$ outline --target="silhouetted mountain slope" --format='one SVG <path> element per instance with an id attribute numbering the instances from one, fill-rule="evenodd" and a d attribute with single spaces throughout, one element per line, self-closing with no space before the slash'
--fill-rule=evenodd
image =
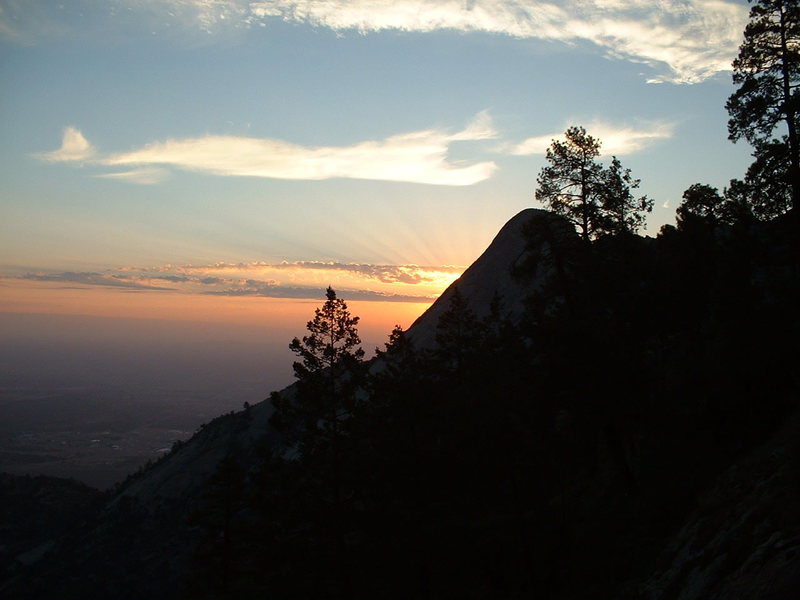
<path id="1" fill-rule="evenodd" d="M 519 320 L 523 312 L 525 299 L 544 284 L 545 280 L 551 275 L 547 267 L 535 269 L 531 276 L 521 278 L 520 271 L 540 254 L 549 252 L 549 238 L 567 236 L 577 240 L 577 235 L 566 220 L 550 212 L 530 208 L 520 212 L 504 225 L 484 252 L 409 328 L 408 337 L 420 348 L 429 348 L 435 345 L 436 329 L 441 315 L 446 312 L 456 287 L 466 300 L 469 307 L 480 317 L 488 316 L 493 300 L 500 298 L 504 309 L 512 319 Z M 532 232 L 531 225 L 535 223 L 541 223 L 546 229 Z"/>
<path id="2" fill-rule="evenodd" d="M 56 547 L 57 540 L 70 533 L 75 525 L 94 517 L 96 511 L 103 501 L 103 494 L 77 481 L 41 476 L 17 476 L 0 472 L 0 581 L 10 579 L 29 565 L 38 561 Z"/>
<path id="3" fill-rule="evenodd" d="M 678 533 L 670 540 L 655 569 L 636 589 L 641 597 L 656 600 L 679 598 L 683 600 L 724 600 L 741 598 L 786 599 L 796 597 L 800 588 L 800 459 L 800 414 L 796 413 L 767 442 L 731 466 L 699 496 L 696 507 L 688 517 Z"/>
<path id="4" fill-rule="evenodd" d="M 728 228 L 696 224 L 682 231 L 668 230 L 656 240 L 624 235 L 584 244 L 562 218 L 532 208 L 517 215 L 502 229 L 485 253 L 410 328 L 403 343 L 386 350 L 335 445 L 322 440 L 290 461 L 269 421 L 269 401 L 219 418 L 113 492 L 95 519 L 53 543 L 51 554 L 21 570 L 0 592 L 11 598 L 110 598 L 324 597 L 445 598 L 789 598 L 798 581 L 800 463 L 797 356 L 799 290 L 793 231 L 787 220 Z"/>

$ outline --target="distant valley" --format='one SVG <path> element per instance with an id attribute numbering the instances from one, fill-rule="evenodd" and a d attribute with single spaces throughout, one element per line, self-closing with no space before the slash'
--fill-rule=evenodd
<path id="1" fill-rule="evenodd" d="M 16 474 L 39 474 L 76 479 L 99 489 L 105 489 L 122 480 L 147 462 L 168 452 L 175 441 L 187 439 L 201 424 L 213 418 L 227 404 L 216 397 L 187 393 L 183 395 L 168 391 L 134 394 L 110 388 L 65 388 L 46 391 L 3 387 L 0 408 L 0 471 Z"/>

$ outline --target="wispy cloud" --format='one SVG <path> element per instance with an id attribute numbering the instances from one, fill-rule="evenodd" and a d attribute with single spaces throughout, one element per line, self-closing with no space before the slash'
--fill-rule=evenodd
<path id="1" fill-rule="evenodd" d="M 102 11 L 106 27 L 129 27 L 132 15 L 140 17 L 143 27 L 173 34 L 178 30 L 197 30 L 207 38 L 255 26 L 267 26 L 273 21 L 299 23 L 328 28 L 338 32 L 354 31 L 366 34 L 388 30 L 432 32 L 442 29 L 503 35 L 523 39 L 537 39 L 573 45 L 579 42 L 589 42 L 611 57 L 645 64 L 654 69 L 648 80 L 695 83 L 729 69 L 738 47 L 747 17 L 747 6 L 731 0 L 340 0 L 116 0 L 107 4 L 80 3 L 76 11 L 54 1 L 49 12 L 33 6 L 45 3 L 10 2 L 5 13 L 0 9 L 0 33 L 11 39 L 32 38 L 38 30 L 44 35 L 80 28 L 86 19 L 77 19 L 70 13 Z"/>
<path id="2" fill-rule="evenodd" d="M 429 129 L 390 136 L 382 140 L 363 141 L 349 146 L 303 146 L 276 139 L 218 135 L 155 142 L 133 151 L 96 158 L 95 163 L 107 166 L 136 168 L 125 172 L 99 175 L 137 183 L 157 183 L 167 174 L 156 166 L 169 166 L 181 169 L 224 176 L 242 176 L 297 180 L 318 180 L 334 178 L 348 178 L 456 186 L 472 185 L 490 178 L 498 167 L 493 161 L 486 161 L 467 164 L 450 162 L 448 158 L 449 147 L 453 142 L 486 140 L 496 136 L 489 114 L 484 111 L 462 130 L 452 133 L 438 129 Z M 85 160 L 95 155 L 94 149 L 77 129 L 68 127 L 61 149 L 38 156 L 47 161 Z"/>
<path id="3" fill-rule="evenodd" d="M 166 170 L 158 168 L 139 168 L 121 172 L 94 175 L 98 178 L 111 179 L 124 182 L 145 185 L 150 185 L 160 183 L 170 175 Z"/>
<path id="4" fill-rule="evenodd" d="M 499 135 L 494 126 L 493 120 L 488 110 L 483 110 L 477 114 L 464 130 L 453 135 L 449 136 L 449 141 L 475 141 L 495 138 Z"/>
<path id="5" fill-rule="evenodd" d="M 661 140 L 672 137 L 675 124 L 662 122 L 652 123 L 636 126 L 621 126 L 601 121 L 592 121 L 584 126 L 588 133 L 602 142 L 601 153 L 605 155 L 627 155 L 640 151 Z M 529 138 L 517 144 L 513 144 L 500 149 L 513 155 L 543 155 L 554 139 L 563 139 L 563 131 L 567 129 L 566 125 L 562 131 Z"/>
<path id="6" fill-rule="evenodd" d="M 476 132 L 479 136 L 469 137 L 472 129 L 468 128 L 452 135 L 432 129 L 391 136 L 383 140 L 365 141 L 349 146 L 331 146 L 307 147 L 275 139 L 232 136 L 211 136 L 153 143 L 138 150 L 108 157 L 101 162 L 107 165 L 116 166 L 157 164 L 226 176 L 244 176 L 296 180 L 318 180 L 334 178 L 347 178 L 459 186 L 475 184 L 490 178 L 497 168 L 494 162 L 483 162 L 462 166 L 449 162 L 447 155 L 450 142 L 470 139 L 485 139 L 484 132 Z"/>
<path id="7" fill-rule="evenodd" d="M 15 277 L 18 279 L 62 284 L 70 286 L 113 287 L 145 290 L 146 289 L 163 291 L 173 289 L 147 284 L 143 278 L 133 279 L 122 275 L 111 273 L 83 272 L 66 272 L 44 273 L 29 273 Z"/>
<path id="8" fill-rule="evenodd" d="M 742 4 L 723 0 L 470 0 L 440 0 L 434 3 L 423 0 L 260 0 L 248 4 L 248 20 L 279 18 L 288 21 L 309 23 L 339 31 L 354 30 L 365 33 L 391 29 L 422 32 L 430 32 L 441 29 L 499 34 L 520 38 L 548 40 L 570 44 L 580 41 L 588 41 L 598 46 L 609 56 L 646 64 L 662 71 L 650 77 L 649 81 L 698 82 L 729 68 L 739 45 L 748 10 Z"/>
<path id="9" fill-rule="evenodd" d="M 78 129 L 71 126 L 64 128 L 61 147 L 53 151 L 37 154 L 36 156 L 41 159 L 50 162 L 76 162 L 85 161 L 95 156 L 95 149 Z"/>
<path id="10" fill-rule="evenodd" d="M 366 33 L 390 29 L 425 32 L 443 29 L 501 34 L 521 38 L 532 38 L 569 43 L 585 40 L 598 45 L 607 55 L 666 68 L 667 72 L 651 77 L 651 81 L 698 82 L 728 68 L 739 44 L 747 13 L 745 6 L 722 0 L 632 0 L 623 2 L 616 0 L 468 0 L 440 0 L 434 3 L 422 0 L 263 0 L 250 3 L 250 13 L 254 16 L 304 22 L 337 30 L 355 30 Z"/>

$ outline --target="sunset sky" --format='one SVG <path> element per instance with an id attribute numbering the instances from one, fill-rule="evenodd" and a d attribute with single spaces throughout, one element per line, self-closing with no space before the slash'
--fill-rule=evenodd
<path id="1" fill-rule="evenodd" d="M 618 155 L 656 204 L 645 233 L 655 235 L 662 224 L 672 222 L 683 190 L 696 181 L 722 187 L 746 170 L 750 148 L 727 141 L 725 99 L 733 92 L 730 70 L 748 14 L 744 0 L 437 0 L 0 0 L 0 312 L 220 321 L 302 327 L 329 284 L 360 307 L 365 325 L 386 332 L 394 321 L 406 325 L 486 247 L 503 223 L 530 205 L 546 147 L 570 125 L 580 124 L 603 142 L 604 159 Z"/>

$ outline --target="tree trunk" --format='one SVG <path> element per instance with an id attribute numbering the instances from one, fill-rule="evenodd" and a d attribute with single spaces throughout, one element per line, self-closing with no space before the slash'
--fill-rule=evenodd
<path id="1" fill-rule="evenodd" d="M 589 242 L 589 198 L 588 185 L 585 164 L 586 160 L 584 156 L 584 164 L 581 169 L 581 186 L 582 208 L 582 237 L 585 242 Z"/>
<path id="2" fill-rule="evenodd" d="M 785 12 L 783 2 L 779 2 L 780 19 L 781 62 L 783 107 L 784 119 L 787 125 L 789 142 L 789 153 L 790 157 L 789 174 L 792 202 L 792 210 L 797 209 L 800 196 L 800 148 L 798 144 L 798 138 L 796 116 L 791 101 L 791 85 L 790 60 L 786 33 Z"/>

